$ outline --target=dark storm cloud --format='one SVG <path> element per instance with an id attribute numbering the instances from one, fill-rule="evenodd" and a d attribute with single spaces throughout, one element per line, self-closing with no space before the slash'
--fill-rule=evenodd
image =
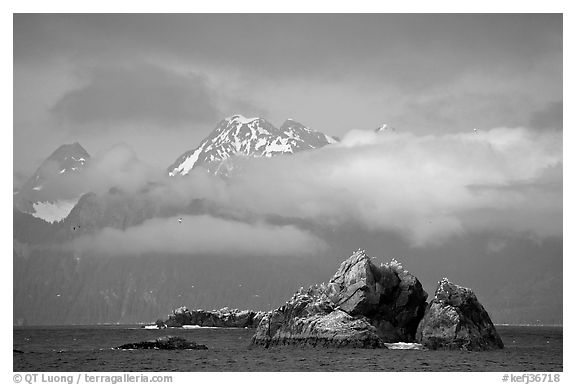
<path id="1" fill-rule="evenodd" d="M 545 129 L 562 130 L 562 108 L 563 102 L 542 103 L 542 108 L 534 111 L 534 106 L 526 102 L 526 96 L 520 95 L 497 93 L 492 94 L 472 91 L 465 92 L 429 94 L 422 98 L 416 97 L 404 103 L 405 108 L 399 113 L 392 113 L 389 119 L 394 122 L 396 127 L 425 129 L 429 131 L 436 131 L 439 127 L 456 128 L 460 130 L 471 130 L 475 128 L 487 129 L 497 127 L 524 127 L 541 130 Z M 410 111 L 416 111 L 419 113 L 412 114 L 406 113 Z"/>
<path id="2" fill-rule="evenodd" d="M 529 117 L 530 111 L 523 104 L 521 98 L 511 95 L 485 94 L 474 92 L 453 93 L 428 96 L 423 100 L 416 98 L 405 103 L 406 110 L 393 118 L 398 127 L 415 127 L 427 129 L 434 132 L 437 127 L 456 127 L 460 129 L 469 131 L 475 128 L 487 129 L 497 127 L 511 127 L 518 126 Z M 419 111 L 416 115 L 407 114 L 406 111 Z"/>
<path id="3" fill-rule="evenodd" d="M 532 127 L 547 129 L 562 130 L 563 128 L 563 102 L 554 102 L 550 103 L 544 108 L 535 112 L 530 119 L 529 126 Z"/>
<path id="4" fill-rule="evenodd" d="M 101 123 L 137 123 L 141 122 L 171 125 L 183 123 L 214 122 L 218 117 L 219 113 L 205 79 L 199 75 L 191 73 L 183 75 L 168 71 L 156 66 L 142 63 L 136 65 L 97 67 L 91 71 L 88 84 L 65 94 L 55 105 L 52 110 L 54 114 L 65 122 L 73 124 L 75 128 L 80 124 Z"/>
<path id="5" fill-rule="evenodd" d="M 562 48 L 561 15 L 507 15 L 385 14 L 118 14 L 114 15 L 15 15 L 15 58 L 24 60 L 39 57 L 53 57 L 63 53 L 83 58 L 93 58 L 96 52 L 100 59 L 130 55 L 157 53 L 235 68 L 239 67 L 275 77 L 335 75 L 342 77 L 370 75 L 392 82 L 419 87 L 447 81 L 467 69 L 498 70 L 513 65 L 517 71 L 529 69 L 537 56 L 556 52 Z"/>

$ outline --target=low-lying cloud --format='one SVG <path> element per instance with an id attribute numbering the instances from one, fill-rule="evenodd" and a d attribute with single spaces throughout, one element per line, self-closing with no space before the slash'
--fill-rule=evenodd
<path id="1" fill-rule="evenodd" d="M 150 219 L 139 225 L 122 230 L 110 228 L 105 228 L 95 233 L 78 237 L 67 246 L 76 252 L 87 253 L 96 253 L 100 255 L 183 254 L 189 255 L 202 254 L 215 254 L 233 257 L 252 256 L 277 257 L 287 256 L 298 257 L 308 257 L 323 251 L 327 246 L 323 241 L 313 235 L 294 226 L 274 226 L 263 222 L 247 223 L 217 218 L 206 215 L 195 216 L 185 215 L 180 217 L 158 218 Z"/>
<path id="2" fill-rule="evenodd" d="M 188 213 L 193 201 L 202 200 L 220 216 L 246 222 L 260 220 L 272 223 L 279 218 L 288 223 L 307 223 L 312 230 L 319 228 L 337 230 L 339 226 L 355 226 L 360 230 L 399 232 L 415 247 L 446 242 L 450 237 L 477 232 L 492 231 L 539 238 L 562 235 L 562 135 L 560 131 L 502 128 L 454 134 L 419 136 L 410 133 L 351 131 L 339 143 L 321 149 L 268 159 L 242 158 L 233 159 L 234 169 L 227 178 L 216 177 L 198 168 L 185 177 L 168 178 L 164 173 L 150 171 L 125 147 L 114 149 L 92 163 L 83 179 L 101 191 L 114 186 L 130 193 L 131 199 L 145 199 L 147 204 L 159 207 L 156 212 L 180 210 Z M 116 240 L 145 233 L 143 228 L 123 231 L 105 230 L 99 239 Z M 255 246 L 281 237 L 287 229 L 277 232 L 268 232 Z M 165 238 L 188 245 L 185 233 L 177 232 Z M 159 251 L 153 244 L 157 240 L 153 236 L 146 247 Z M 155 221 L 145 224 L 146 229 L 161 225 Z M 236 239 L 230 231 L 220 236 Z M 218 249 L 218 245 L 208 242 L 204 245 Z M 309 240 L 293 243 L 300 246 Z M 194 225 L 198 220 L 188 219 Z"/>
<path id="3" fill-rule="evenodd" d="M 42 189 L 43 196 L 47 199 L 70 198 L 77 197 L 83 193 L 92 192 L 99 194 L 107 193 L 112 188 L 118 188 L 137 197 L 139 192 L 146 186 L 152 183 L 156 183 L 161 177 L 160 170 L 155 169 L 141 161 L 133 150 L 127 144 L 120 144 L 98 153 L 87 161 L 86 166 L 79 172 L 69 172 L 61 174 L 56 164 L 52 167 L 46 166 L 44 170 L 47 180 Z"/>
<path id="4" fill-rule="evenodd" d="M 498 128 L 486 131 L 444 135 L 416 136 L 409 133 L 381 134 L 364 131 L 350 131 L 338 145 L 289 157 L 280 157 L 268 160 L 242 160 L 240 170 L 228 183 L 225 195 L 214 195 L 206 198 L 234 208 L 241 208 L 251 213 L 304 219 L 331 226 L 352 222 L 371 230 L 390 230 L 402 232 L 415 246 L 443 241 L 451 235 L 484 229 L 533 233 L 539 236 L 562 236 L 562 138 L 560 133 L 534 131 L 523 129 Z"/>

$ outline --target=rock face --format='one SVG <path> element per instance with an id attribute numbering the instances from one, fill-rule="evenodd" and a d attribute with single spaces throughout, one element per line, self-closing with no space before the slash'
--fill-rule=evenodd
<path id="1" fill-rule="evenodd" d="M 316 285 L 306 290 L 302 288 L 283 306 L 264 316 L 258 327 L 252 340 L 253 344 L 267 347 L 275 345 L 307 345 L 363 347 L 367 348 L 384 347 L 384 342 L 410 342 L 414 340 L 417 326 L 424 313 L 427 295 L 419 281 L 405 270 L 395 261 L 376 267 L 363 251 L 359 250 L 343 263 L 328 284 Z"/>
<path id="2" fill-rule="evenodd" d="M 478 300 L 472 290 L 453 284 L 445 278 L 439 282 L 434 298 L 430 303 L 423 318 L 418 327 L 416 340 L 429 349 L 448 349 L 481 350 L 500 349 L 504 346 L 488 314 Z"/>
<path id="3" fill-rule="evenodd" d="M 419 321 L 423 318 L 426 307 L 427 294 L 418 279 L 407 271 L 394 259 L 389 263 L 375 266 L 362 250 L 355 253 L 347 260 L 342 263 L 328 285 L 327 295 L 334 304 L 344 311 L 353 316 L 362 315 L 367 317 L 372 325 L 376 327 L 379 335 L 385 342 L 413 342 Z"/>
<path id="4" fill-rule="evenodd" d="M 224 309 L 210 311 L 202 310 L 189 310 L 185 307 L 181 307 L 174 310 L 167 320 L 163 324 L 168 327 L 181 327 L 184 325 L 195 325 L 209 327 L 224 327 L 255 328 L 265 314 L 262 312 L 255 312 L 251 310 L 243 310 L 223 308 Z M 158 325 L 158 320 L 156 324 Z"/>
<path id="5" fill-rule="evenodd" d="M 354 317 L 343 311 L 336 309 L 329 299 L 315 288 L 311 288 L 306 291 L 301 291 L 297 293 L 283 306 L 265 315 L 260 323 L 252 340 L 253 344 L 268 347 L 275 345 L 303 345 L 333 347 L 353 347 L 372 348 L 383 347 L 383 342 L 376 333 L 376 328 L 371 325 L 365 317 Z"/>
<path id="6" fill-rule="evenodd" d="M 90 160 L 90 154 L 77 142 L 72 144 L 65 144 L 56 149 L 39 167 L 20 189 L 14 192 L 14 208 L 22 212 L 27 213 L 46 222 L 51 223 L 60 221 L 68 215 L 78 200 L 77 194 L 64 193 L 59 186 L 67 180 L 81 174 Z"/>
<path id="7" fill-rule="evenodd" d="M 168 350 L 207 350 L 208 348 L 204 345 L 189 341 L 181 337 L 171 336 L 166 336 L 153 340 L 126 344 L 116 347 L 116 349 L 145 349 Z"/>

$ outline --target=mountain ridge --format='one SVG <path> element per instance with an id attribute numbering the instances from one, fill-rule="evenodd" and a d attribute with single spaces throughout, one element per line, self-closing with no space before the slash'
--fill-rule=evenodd
<path id="1" fill-rule="evenodd" d="M 50 223 L 59 221 L 66 217 L 78 199 L 67 199 L 54 198 L 50 191 L 46 191 L 46 186 L 58 179 L 82 172 L 90 160 L 90 154 L 77 142 L 68 144 L 64 144 L 60 146 L 49 156 L 44 160 L 34 173 L 24 184 L 21 188 L 14 192 L 13 201 L 14 207 L 21 212 L 30 214 L 35 217 Z"/>
<path id="2" fill-rule="evenodd" d="M 320 132 L 311 129 L 292 119 L 288 119 L 278 128 L 261 117 L 247 118 L 238 113 L 220 121 L 216 127 L 197 147 L 182 154 L 167 170 L 169 176 L 187 175 L 193 168 L 215 162 L 220 162 L 234 156 L 270 157 L 285 154 L 291 154 L 302 151 L 319 148 L 337 141 L 333 138 Z"/>

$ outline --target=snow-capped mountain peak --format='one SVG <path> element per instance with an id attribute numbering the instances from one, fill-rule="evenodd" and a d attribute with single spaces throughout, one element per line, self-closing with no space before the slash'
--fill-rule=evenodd
<path id="1" fill-rule="evenodd" d="M 90 156 L 82 146 L 77 141 L 76 143 L 61 145 L 45 162 L 56 162 L 60 167 L 57 173 L 62 174 L 68 172 L 76 172 L 81 170 L 85 165 Z"/>
<path id="2" fill-rule="evenodd" d="M 62 174 L 70 172 L 78 172 L 83 169 L 90 156 L 82 146 L 77 142 L 62 145 L 57 149 L 47 158 L 43 162 L 33 175 L 22 187 L 21 192 L 30 189 L 37 191 L 41 190 L 44 181 L 51 178 L 56 174 Z"/>
<path id="3" fill-rule="evenodd" d="M 233 115 L 229 117 L 225 118 L 225 120 L 231 123 L 233 122 L 236 123 L 243 124 L 247 124 L 259 119 L 261 119 L 259 117 L 249 118 L 247 118 L 242 115 L 238 115 L 240 114 L 236 115 Z"/>
<path id="4" fill-rule="evenodd" d="M 200 143 L 198 147 L 183 154 L 167 169 L 170 176 L 185 175 L 193 168 L 215 162 L 220 162 L 234 156 L 270 157 L 282 154 L 290 154 L 305 150 L 319 148 L 336 141 L 332 137 L 311 129 L 292 119 L 286 120 L 279 129 L 261 117 L 248 118 L 238 114 L 226 118 L 219 122 L 214 131 Z"/>

